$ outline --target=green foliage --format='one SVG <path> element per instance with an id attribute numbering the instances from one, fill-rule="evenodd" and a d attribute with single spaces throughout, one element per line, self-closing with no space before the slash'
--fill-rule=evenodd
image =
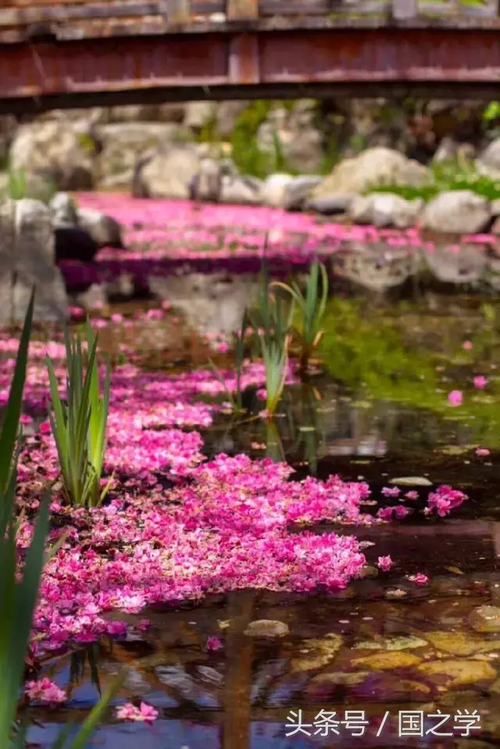
<path id="1" fill-rule="evenodd" d="M 263 331 L 258 335 L 263 337 L 266 344 L 274 343 L 283 348 L 291 329 L 294 310 L 294 301 L 286 299 L 283 295 L 270 293 L 271 286 L 267 267 L 264 262 L 261 271 L 259 285 L 259 290 L 257 306 L 250 316 L 252 326 L 255 332 Z"/>
<path id="2" fill-rule="evenodd" d="M 100 397 L 97 355 L 97 338 L 94 337 L 89 323 L 87 322 L 88 357 L 85 372 L 82 342 L 79 336 L 71 337 L 66 329 L 65 336 L 67 363 L 67 404 L 63 405 L 59 392 L 54 367 L 50 359 L 47 360 L 51 391 L 52 409 L 50 416 L 51 425 L 57 448 L 65 492 L 70 503 L 77 506 L 94 507 L 101 503 L 109 487 L 109 482 L 102 492 L 100 488 L 106 445 L 106 432 L 109 403 L 110 381 L 110 369 L 108 360 L 104 388 L 104 396 Z"/>
<path id="3" fill-rule="evenodd" d="M 444 191 L 455 190 L 470 190 L 491 200 L 498 198 L 500 194 L 500 181 L 478 174 L 472 164 L 462 160 L 454 160 L 447 163 L 432 165 L 433 179 L 428 185 L 417 187 L 394 185 L 374 185 L 366 192 L 389 192 L 397 194 L 406 199 L 411 200 L 417 198 L 422 198 L 427 201 Z"/>
<path id="4" fill-rule="evenodd" d="M 491 101 L 483 111 L 483 120 L 489 123 L 495 120 L 500 118 L 500 102 L 496 101 Z"/>
<path id="5" fill-rule="evenodd" d="M 25 656 L 31 629 L 32 616 L 36 601 L 43 564 L 45 535 L 48 529 L 48 501 L 43 502 L 31 545 L 27 553 L 22 582 L 17 583 L 17 558 L 16 537 L 18 525 L 16 517 L 15 496 L 17 477 L 17 443 L 27 362 L 27 358 L 34 303 L 33 294 L 27 311 L 16 360 L 16 365 L 0 435 L 0 598 L 2 609 L 0 624 L 0 676 L 2 687 L 0 694 L 0 746 L 8 748 L 13 724 L 16 716 L 18 693 L 23 679 Z"/>
<path id="6" fill-rule="evenodd" d="M 26 172 L 24 168 L 17 169 L 9 168 L 8 175 L 8 197 L 13 200 L 20 200 L 26 197 L 27 189 Z"/>
<path id="7" fill-rule="evenodd" d="M 274 153 L 267 153 L 260 150 L 257 145 L 256 138 L 259 127 L 265 122 L 270 111 L 273 107 L 273 103 L 265 100 L 256 100 L 238 116 L 231 139 L 232 153 L 232 158 L 236 166 L 242 174 L 263 178 L 273 173 L 283 171 L 290 171 L 285 162 L 281 144 L 277 133 L 273 134 L 274 148 Z"/>
<path id="8" fill-rule="evenodd" d="M 277 341 L 266 341 L 265 335 L 261 335 L 260 338 L 262 357 L 265 365 L 266 383 L 266 407 L 268 419 L 273 418 L 284 388 L 288 365 L 288 339 L 281 343 Z"/>
<path id="9" fill-rule="evenodd" d="M 21 583 L 17 578 L 18 553 L 16 539 L 19 524 L 16 512 L 15 496 L 17 480 L 17 444 L 34 304 L 34 291 L 28 306 L 17 355 L 15 368 L 0 434 L 0 599 L 2 607 L 2 615 L 0 621 L 0 679 L 2 686 L 0 693 L 0 746 L 11 749 L 26 749 L 26 723 L 15 724 L 19 691 L 23 682 L 26 656 L 45 558 L 45 543 L 49 528 L 49 496 L 45 496 L 41 504 L 31 543 L 25 555 Z M 52 749 L 85 749 L 88 741 L 123 680 L 121 673 L 107 693 L 94 708 L 74 738 L 68 740 L 72 726 L 67 726 L 54 745 Z M 62 542 L 62 538 L 51 551 L 53 555 Z"/>
<path id="10" fill-rule="evenodd" d="M 300 366 L 302 371 L 306 370 L 310 358 L 322 338 L 322 331 L 321 327 L 327 301 L 329 288 L 327 271 L 324 265 L 315 260 L 311 267 L 307 280 L 305 295 L 301 289 L 298 283 L 294 282 L 290 285 L 275 281 L 272 285 L 285 290 L 296 304 L 298 309 L 298 319 L 297 332 L 299 336 L 301 348 Z M 321 275 L 321 284 L 319 282 Z M 319 287 L 321 285 L 321 293 Z"/>

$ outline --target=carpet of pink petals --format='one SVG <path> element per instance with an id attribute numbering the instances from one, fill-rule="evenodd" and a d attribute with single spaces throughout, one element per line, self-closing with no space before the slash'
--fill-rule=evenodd
<path id="1" fill-rule="evenodd" d="M 363 505 L 371 501 L 367 483 L 345 482 L 335 475 L 323 482 L 314 478 L 293 481 L 293 469 L 284 463 L 221 454 L 207 462 L 199 429 L 208 427 L 221 403 L 222 385 L 207 368 L 178 374 L 145 371 L 129 363 L 116 367 L 112 374 L 106 475 L 114 477 L 105 505 L 89 511 L 69 508 L 57 482 L 53 489 L 51 542 L 67 533 L 64 543 L 45 568 L 34 624 L 34 653 L 41 655 L 98 639 L 102 635 L 123 636 L 128 627 L 116 618 L 116 612 L 138 613 L 146 607 L 200 599 L 206 595 L 247 588 L 301 592 L 343 589 L 366 565 L 363 547 L 353 535 L 330 532 L 316 533 L 307 528 L 323 520 L 350 526 L 377 524 L 393 518 L 381 518 L 365 513 Z M 59 343 L 31 342 L 23 421 L 27 431 L 19 468 L 19 504 L 27 511 L 17 536 L 20 551 L 31 543 L 33 515 L 48 484 L 58 479 L 58 464 L 54 441 L 44 411 L 49 401 L 48 379 L 44 359 L 48 354 L 56 360 L 56 373 L 64 387 L 63 346 Z M 18 339 L 0 337 L 0 400 L 5 403 Z M 429 511 L 443 516 L 463 502 L 464 494 L 443 486 L 429 498 Z M 242 386 L 263 386 L 264 374 L 261 364 L 247 364 Z M 228 388 L 236 386 L 233 372 L 223 373 Z"/>
<path id="2" fill-rule="evenodd" d="M 99 210 L 115 218 L 124 228 L 127 251 L 102 249 L 97 259 L 152 260 L 168 257 L 188 260 L 205 259 L 214 255 L 234 258 L 263 256 L 265 239 L 267 234 L 267 257 L 285 257 L 291 263 L 302 262 L 309 257 L 319 255 L 327 256 L 341 249 L 348 241 L 368 243 L 383 241 L 390 247 L 420 248 L 432 252 L 434 248 L 433 242 L 423 241 L 417 227 L 405 230 L 381 229 L 371 226 L 350 226 L 317 219 L 314 215 L 288 212 L 276 208 L 198 204 L 187 201 L 137 199 L 125 195 L 90 193 L 79 193 L 76 199 L 81 206 Z M 500 249 L 499 238 L 492 235 L 463 236 L 462 241 L 476 243 L 478 247 L 489 246 Z"/>

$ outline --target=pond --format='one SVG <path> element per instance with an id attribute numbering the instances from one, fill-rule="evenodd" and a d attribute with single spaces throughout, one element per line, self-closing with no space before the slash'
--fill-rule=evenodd
<path id="1" fill-rule="evenodd" d="M 311 511 L 306 529 L 317 540 L 304 549 L 298 587 L 292 591 L 281 579 L 268 587 L 259 576 L 263 565 L 273 569 L 280 551 L 270 544 L 257 562 L 243 548 L 238 582 L 224 591 L 224 584 L 194 584 L 198 569 L 168 567 L 184 597 L 158 594 L 156 604 L 102 606 L 103 631 L 75 632 L 40 649 L 41 672 L 66 691 L 67 700 L 60 705 L 31 704 L 28 740 L 36 746 L 50 747 L 66 722 L 80 723 L 123 667 L 127 676 L 112 705 L 147 703 L 159 712 L 154 722 L 126 722 L 111 709 L 87 746 L 105 749 L 202 749 L 299 749 L 308 747 L 493 746 L 500 745 L 500 607 L 500 591 L 500 518 L 498 457 L 500 450 L 500 307 L 493 298 L 459 292 L 440 294 L 432 292 L 391 302 L 368 296 L 334 296 L 328 301 L 322 342 L 305 383 L 290 375 L 275 420 L 262 419 L 262 367 L 250 363 L 245 373 L 244 415 L 230 414 L 222 388 L 206 364 L 210 357 L 229 381 L 234 360 L 222 338 L 199 335 L 176 310 L 165 305 L 121 304 L 93 315 L 100 323 L 101 345 L 113 358 L 109 461 L 127 495 L 129 526 L 123 528 L 123 555 L 129 554 L 134 525 L 155 524 L 153 509 L 145 520 L 137 506 L 148 493 L 170 492 L 168 501 L 188 503 L 189 481 L 207 480 L 208 492 L 221 486 L 203 470 L 204 459 L 216 474 L 229 465 L 227 480 L 243 493 L 247 474 L 264 483 L 247 502 L 264 503 L 264 494 L 284 491 L 271 465 L 283 460 L 295 470 L 290 479 L 298 483 L 310 476 L 309 492 L 340 475 L 347 494 L 362 484 L 368 484 L 355 515 Z M 27 406 L 35 421 L 25 428 L 33 450 L 23 476 L 33 490 L 33 465 L 50 479 L 55 459 L 53 447 L 32 425 L 44 425 L 42 355 L 61 356 L 55 345 L 40 340 L 28 379 Z M 345 587 L 322 585 L 317 544 L 334 534 L 355 539 L 367 560 Z M 443 485 L 465 493 L 468 499 L 441 517 L 431 510 L 433 494 Z M 56 507 L 56 513 L 79 534 L 80 555 L 92 544 L 83 522 Z M 304 515 L 292 516 L 288 494 L 284 500 L 289 538 L 304 534 Z M 106 560 L 119 558 L 107 544 L 111 510 L 105 518 L 95 515 Z M 146 581 L 157 574 L 152 556 L 143 555 L 134 568 Z M 228 516 L 244 528 L 247 518 L 237 502 L 227 508 Z M 132 584 L 118 568 L 107 580 L 108 587 Z M 124 422 L 135 418 L 137 433 L 131 454 Z M 154 547 L 175 556 L 173 542 L 157 534 Z M 210 560 L 212 538 L 189 541 Z M 51 636 L 72 607 L 60 604 Z M 59 570 L 54 566 L 41 594 L 48 596 Z M 4 357 L 12 355 L 11 338 L 1 340 Z M 220 565 L 221 547 L 213 547 L 213 565 Z M 186 505 L 186 515 L 174 515 L 188 526 L 192 520 Z M 235 462 L 248 455 L 256 469 Z M 190 435 L 188 448 L 174 431 Z M 111 490 L 111 505 L 122 500 Z M 258 520 L 267 522 L 267 509 Z"/>

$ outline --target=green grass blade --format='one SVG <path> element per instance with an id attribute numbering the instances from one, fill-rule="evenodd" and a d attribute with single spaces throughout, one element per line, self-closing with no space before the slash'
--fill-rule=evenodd
<path id="1" fill-rule="evenodd" d="M 28 352 L 33 316 L 35 292 L 33 289 L 28 307 L 23 327 L 16 359 L 16 363 L 0 436 L 0 492 L 4 492 L 8 485 L 12 469 L 12 464 L 15 446 L 18 435 L 23 393 L 26 374 Z"/>

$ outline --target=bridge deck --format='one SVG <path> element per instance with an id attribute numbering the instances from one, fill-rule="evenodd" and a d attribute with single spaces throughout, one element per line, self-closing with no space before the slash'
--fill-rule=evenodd
<path id="1" fill-rule="evenodd" d="M 363 96 L 424 94 L 481 96 L 490 99 L 500 98 L 500 24 L 496 4 L 429 0 L 366 0 L 356 3 L 334 0 L 144 0 L 3 0 L 0 16 L 0 112 L 18 112 L 100 104 L 133 103 L 204 98 L 233 98 L 352 95 Z"/>

